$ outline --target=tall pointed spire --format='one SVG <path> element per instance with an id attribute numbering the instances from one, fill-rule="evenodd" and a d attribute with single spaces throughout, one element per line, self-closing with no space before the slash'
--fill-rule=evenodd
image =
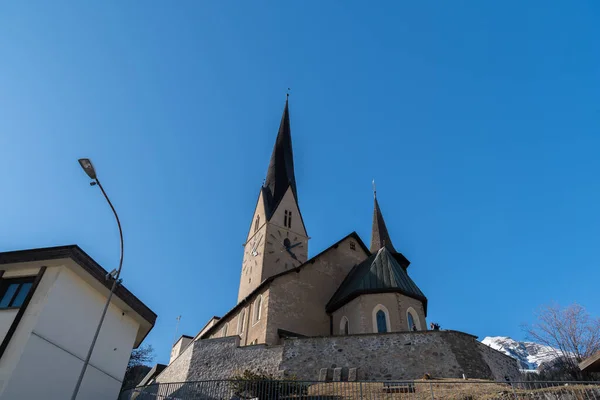
<path id="1" fill-rule="evenodd" d="M 268 190 L 270 210 L 273 210 L 281 200 L 290 186 L 297 201 L 296 183 L 294 169 L 292 143 L 289 112 L 288 99 L 286 98 L 285 106 L 281 120 L 277 137 L 271 157 L 265 181 L 263 187 Z"/>
<path id="2" fill-rule="evenodd" d="M 377 200 L 376 192 L 374 188 L 374 209 L 372 227 L 372 234 L 371 238 L 370 251 L 373 253 L 377 252 L 380 249 L 385 246 L 386 247 L 393 252 L 396 253 L 391 240 L 384 220 Z"/>

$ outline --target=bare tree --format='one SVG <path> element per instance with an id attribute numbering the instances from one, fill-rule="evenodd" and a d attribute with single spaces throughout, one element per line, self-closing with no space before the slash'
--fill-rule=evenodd
<path id="1" fill-rule="evenodd" d="M 141 365 L 147 365 L 153 361 L 154 357 L 154 348 L 150 345 L 145 345 L 137 348 L 132 351 L 128 364 L 128 368 L 130 368 Z"/>
<path id="2" fill-rule="evenodd" d="M 154 359 L 154 351 L 152 345 L 144 345 L 132 351 L 128 364 L 122 385 L 122 389 L 126 389 L 131 387 L 135 387 L 143 378 L 151 368 L 149 365 Z"/>
<path id="3" fill-rule="evenodd" d="M 578 379 L 581 375 L 578 367 L 578 363 L 600 350 L 600 318 L 594 318 L 590 316 L 584 307 L 576 303 L 564 308 L 554 303 L 540 308 L 536 314 L 537 320 L 534 324 L 525 326 L 526 333 L 531 340 L 555 349 L 557 357 L 571 375 Z"/>

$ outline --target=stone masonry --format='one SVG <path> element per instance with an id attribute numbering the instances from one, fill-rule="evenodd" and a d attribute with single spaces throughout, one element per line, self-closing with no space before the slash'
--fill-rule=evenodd
<path id="1" fill-rule="evenodd" d="M 467 378 L 489 379 L 502 381 L 507 377 L 512 380 L 518 380 L 519 371 L 515 360 L 478 342 L 474 336 L 455 331 L 423 331 L 413 332 L 288 339 L 281 345 L 272 346 L 260 345 L 239 347 L 239 338 L 235 336 L 223 338 L 198 340 L 191 343 L 157 378 L 158 383 L 192 381 L 230 378 L 246 370 L 271 374 L 277 377 L 292 376 L 302 380 L 409 380 L 421 378 L 426 372 L 435 378 L 462 378 L 463 373 Z"/>

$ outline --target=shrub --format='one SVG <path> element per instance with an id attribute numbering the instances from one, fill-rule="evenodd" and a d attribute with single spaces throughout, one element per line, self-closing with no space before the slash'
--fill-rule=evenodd
<path id="1" fill-rule="evenodd" d="M 241 398 L 257 398 L 260 400 L 285 398 L 286 396 L 297 395 L 303 395 L 307 394 L 307 385 L 297 381 L 295 377 L 289 377 L 285 380 L 281 380 L 269 374 L 246 370 L 232 379 L 232 385 L 234 393 Z"/>

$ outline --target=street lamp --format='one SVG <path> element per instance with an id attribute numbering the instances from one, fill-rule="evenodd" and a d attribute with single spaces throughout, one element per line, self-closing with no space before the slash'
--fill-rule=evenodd
<path id="1" fill-rule="evenodd" d="M 113 279 L 113 283 L 96 330 L 78 379 L 70 400 L 76 400 L 77 396 L 79 390 L 92 354 L 106 314 L 114 292 L 117 286 L 122 280 L 119 278 L 123 262 L 123 252 L 124 248 L 123 241 L 123 234 L 119 218 L 115 209 L 97 177 L 96 172 L 90 160 L 86 158 L 77 160 L 85 172 L 92 180 L 90 186 L 98 186 L 109 205 L 115 217 L 118 226 L 120 238 L 120 257 L 118 269 L 114 270 L 110 273 L 106 275 L 106 280 Z"/>

